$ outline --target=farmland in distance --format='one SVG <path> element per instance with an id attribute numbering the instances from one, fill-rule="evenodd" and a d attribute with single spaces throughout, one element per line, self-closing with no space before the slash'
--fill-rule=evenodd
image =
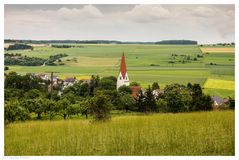
<path id="1" fill-rule="evenodd" d="M 34 50 L 23 50 L 5 51 L 5 53 L 19 53 L 31 57 L 35 57 L 48 58 L 49 56 L 61 53 L 66 53 L 68 56 L 61 59 L 64 65 L 50 66 L 9 66 L 9 70 L 6 72 L 15 71 L 20 74 L 31 73 L 45 73 L 51 71 L 60 72 L 56 74 L 61 78 L 74 77 L 81 79 L 88 79 L 91 75 L 110 76 L 118 76 L 120 58 L 123 51 L 126 53 L 126 60 L 129 77 L 131 82 L 136 81 L 140 83 L 143 87 L 146 87 L 154 82 L 158 82 L 162 88 L 163 87 L 172 83 L 177 83 L 186 85 L 188 82 L 201 84 L 204 88 L 204 92 L 214 95 L 225 97 L 230 96 L 234 98 L 234 87 L 232 84 L 230 89 L 225 88 L 218 86 L 212 88 L 205 84 L 208 80 L 217 82 L 219 80 L 227 81 L 231 84 L 234 82 L 235 60 L 234 46 L 224 47 L 213 46 L 207 47 L 200 47 L 196 45 L 159 45 L 127 44 L 72 44 L 81 47 L 67 48 L 54 48 L 49 45 L 42 45 L 34 46 Z"/>

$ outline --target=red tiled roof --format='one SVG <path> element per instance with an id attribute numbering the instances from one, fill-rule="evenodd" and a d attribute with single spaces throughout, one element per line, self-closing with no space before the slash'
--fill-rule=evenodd
<path id="1" fill-rule="evenodd" d="M 137 97 L 139 92 L 141 89 L 141 87 L 139 86 L 132 86 L 131 89 L 132 93 L 131 94 L 133 97 Z"/>
<path id="2" fill-rule="evenodd" d="M 124 53 L 123 51 L 120 65 L 120 71 L 123 77 L 124 79 L 127 71 L 126 68 L 126 65 Z"/>

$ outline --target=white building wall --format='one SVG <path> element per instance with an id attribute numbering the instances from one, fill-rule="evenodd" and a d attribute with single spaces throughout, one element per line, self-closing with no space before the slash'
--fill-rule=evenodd
<path id="1" fill-rule="evenodd" d="M 121 86 L 125 85 L 128 86 L 129 86 L 129 78 L 127 72 L 126 73 L 125 77 L 124 79 L 122 75 L 120 71 L 118 78 L 117 79 L 117 89 Z"/>

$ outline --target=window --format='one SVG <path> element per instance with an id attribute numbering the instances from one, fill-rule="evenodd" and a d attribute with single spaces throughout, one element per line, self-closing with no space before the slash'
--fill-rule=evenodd
<path id="1" fill-rule="evenodd" d="M 122 77 L 120 75 L 120 81 Z"/>
<path id="2" fill-rule="evenodd" d="M 126 79 L 127 81 L 127 77 L 126 75 Z"/>

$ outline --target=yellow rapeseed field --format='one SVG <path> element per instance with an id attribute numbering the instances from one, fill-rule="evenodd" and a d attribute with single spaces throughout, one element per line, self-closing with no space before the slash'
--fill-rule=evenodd
<path id="1" fill-rule="evenodd" d="M 217 48 L 215 47 L 202 47 L 200 48 L 203 53 L 209 52 L 210 53 L 216 52 L 215 53 L 217 52 L 220 53 L 234 53 L 235 52 L 235 48 L 229 47 L 221 47 L 223 48 L 219 47 Z"/>
<path id="2" fill-rule="evenodd" d="M 235 83 L 236 82 L 227 80 L 213 79 L 208 79 L 204 85 L 204 88 L 210 88 L 219 89 L 234 90 L 235 88 Z"/>

